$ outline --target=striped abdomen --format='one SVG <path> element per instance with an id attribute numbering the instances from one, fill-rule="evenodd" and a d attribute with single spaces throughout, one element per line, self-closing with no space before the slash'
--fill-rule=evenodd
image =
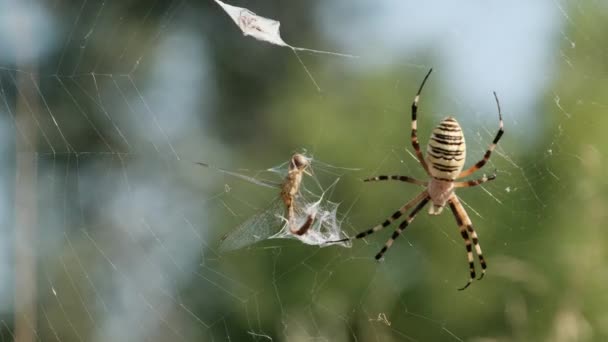
<path id="1" fill-rule="evenodd" d="M 455 180 L 465 164 L 466 148 L 464 136 L 460 126 L 456 120 L 451 117 L 447 117 L 440 122 L 438 126 L 433 129 L 431 137 L 427 146 L 427 155 L 426 157 L 430 172 L 433 177 L 445 180 Z"/>

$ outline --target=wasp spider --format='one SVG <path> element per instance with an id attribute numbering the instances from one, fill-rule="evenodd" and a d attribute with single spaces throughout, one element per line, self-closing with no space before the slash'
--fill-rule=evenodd
<path id="1" fill-rule="evenodd" d="M 430 202 L 429 214 L 434 215 L 440 214 L 447 203 L 455 217 L 465 244 L 470 271 L 470 277 L 466 285 L 458 290 L 465 290 L 476 277 L 472 247 L 473 245 L 483 272 L 478 280 L 483 278 L 487 265 L 484 259 L 477 235 L 468 215 L 454 191 L 458 188 L 476 186 L 495 179 L 497 175 L 485 176 L 476 180 L 460 181 L 456 180 L 470 175 L 483 167 L 487 162 L 504 132 L 500 106 L 496 92 L 494 95 L 498 109 L 499 121 L 499 129 L 493 141 L 481 160 L 466 170 L 462 171 L 465 161 L 466 149 L 465 141 L 461 127 L 455 119 L 451 117 L 444 118 L 433 131 L 427 147 L 426 160 L 421 151 L 417 136 L 417 112 L 419 98 L 424 85 L 431 73 L 432 68 L 425 77 L 414 99 L 411 109 L 412 114 L 411 135 L 411 141 L 418 160 L 426 172 L 430 177 L 430 181 L 422 181 L 406 176 L 390 175 L 383 175 L 365 179 L 366 182 L 374 181 L 397 180 L 427 187 L 423 191 L 380 224 L 351 238 L 340 240 L 360 239 L 376 232 L 386 227 L 406 213 L 409 209 L 414 208 L 411 212 L 395 231 L 375 258 L 380 259 L 425 205 Z"/>

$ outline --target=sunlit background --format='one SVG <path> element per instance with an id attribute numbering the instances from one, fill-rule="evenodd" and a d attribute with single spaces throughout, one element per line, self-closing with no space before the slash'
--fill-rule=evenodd
<path id="1" fill-rule="evenodd" d="M 608 185 L 606 168 L 608 111 L 608 6 L 601 1 L 473 2 L 423 1 L 311 1 L 243 0 L 228 2 L 280 22 L 281 37 L 288 45 L 357 56 L 351 57 L 292 50 L 245 36 L 221 7 L 213 0 L 193 1 L 65 1 L 8 1 L 0 5 L 0 144 L 2 150 L 0 272 L 0 338 L 9 341 L 608 341 L 607 232 Z M 420 191 L 415 185 L 397 182 L 363 183 L 360 179 L 381 173 L 425 177 L 410 147 L 410 105 L 422 79 L 431 66 L 434 70 L 421 96 L 418 126 L 423 149 L 433 128 L 444 116 L 453 115 L 464 128 L 469 166 L 482 157 L 499 126 L 493 90 L 501 101 L 506 132 L 488 165 L 477 175 L 497 173 L 496 181 L 458 192 L 477 230 L 488 265 L 487 275 L 464 291 L 456 291 L 469 279 L 465 247 L 449 209 L 436 218 L 422 211 L 379 263 L 373 259 L 396 227 L 390 227 L 348 247 L 308 246 L 294 239 L 272 239 L 226 253 L 217 248 L 223 236 L 269 206 L 279 191 L 233 176 L 219 168 L 258 180 L 281 181 L 280 176 L 265 170 L 282 165 L 297 151 L 312 157 L 314 177 L 305 176 L 304 188 L 339 204 L 337 218 L 344 233 L 351 236 L 381 222 Z M 216 168 L 204 168 L 194 162 L 204 162 Z"/>

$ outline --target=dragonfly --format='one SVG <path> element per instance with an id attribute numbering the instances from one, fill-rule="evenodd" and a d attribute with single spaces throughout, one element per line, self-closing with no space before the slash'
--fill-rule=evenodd
<path id="1" fill-rule="evenodd" d="M 213 167 L 205 163 L 199 162 L 195 164 L 214 169 L 259 185 L 273 188 L 279 191 L 278 196 L 263 210 L 252 216 L 240 224 L 230 232 L 221 238 L 219 250 L 223 252 L 239 249 L 262 240 L 275 237 L 290 237 L 280 233 L 284 230 L 277 231 L 277 227 L 283 227 L 287 225 L 290 234 L 294 237 L 300 237 L 301 241 L 311 244 L 320 244 L 324 239 L 319 236 L 312 236 L 308 239 L 304 238 L 313 226 L 321 227 L 323 224 L 328 225 L 330 229 L 337 225 L 335 221 L 335 212 L 325 210 L 321 207 L 322 197 L 315 201 L 306 200 L 301 192 L 302 182 L 304 175 L 313 176 L 311 172 L 311 158 L 297 152 L 291 158 L 288 164 L 287 173 L 282 182 L 278 183 L 262 180 L 226 170 Z M 319 231 L 320 234 L 327 234 L 328 232 Z M 316 219 L 320 217 L 320 222 Z"/>

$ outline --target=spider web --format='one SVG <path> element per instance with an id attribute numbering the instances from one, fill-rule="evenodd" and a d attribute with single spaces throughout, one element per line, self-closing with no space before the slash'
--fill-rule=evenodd
<path id="1" fill-rule="evenodd" d="M 281 37 L 291 44 L 356 54 L 357 60 L 298 51 L 299 61 L 291 51 L 245 37 L 215 1 L 83 1 L 45 4 L 15 3 L 1 7 L 0 100 L 3 147 L 3 220 L 0 335 L 3 340 L 107 341 L 172 340 L 335 341 L 606 340 L 604 279 L 606 202 L 604 118 L 607 50 L 603 27 L 608 9 L 602 2 L 567 2 L 463 4 L 391 1 L 379 4 L 361 1 L 305 2 L 287 5 L 278 1 L 235 1 L 229 3 L 281 22 Z M 497 170 L 498 180 L 458 192 L 477 230 L 489 267 L 485 279 L 458 293 L 468 276 L 464 244 L 449 210 L 437 218 L 421 212 L 379 263 L 373 260 L 395 226 L 353 243 L 352 248 L 308 246 L 297 240 L 272 239 L 226 254 L 217 249 L 222 236 L 268 206 L 277 191 L 224 173 L 200 168 L 193 162 L 206 162 L 265 182 L 268 165 L 278 165 L 305 148 L 321 171 L 305 180 L 305 188 L 336 204 L 336 219 L 346 234 L 353 235 L 382 221 L 419 191 L 414 185 L 387 182 L 363 183 L 359 179 L 372 175 L 398 174 L 424 178 L 409 143 L 409 106 L 425 72 L 435 69 L 421 96 L 418 126 L 423 149 L 435 123 L 450 114 L 461 123 L 467 140 L 467 167 L 481 158 L 499 126 L 492 91 L 499 93 L 506 131 L 489 163 L 477 176 Z"/>

